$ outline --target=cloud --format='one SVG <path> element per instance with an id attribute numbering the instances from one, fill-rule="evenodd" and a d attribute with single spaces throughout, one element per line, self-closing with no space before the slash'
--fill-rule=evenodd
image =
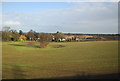
<path id="1" fill-rule="evenodd" d="M 6 25 L 9 26 L 10 25 L 11 26 L 16 25 L 20 25 L 22 24 L 18 21 L 6 21 L 2 23 L 4 24 L 2 25 Z"/>
<path id="2" fill-rule="evenodd" d="M 40 11 L 41 12 L 23 13 L 13 13 L 5 14 L 4 20 L 4 24 L 9 25 L 17 25 L 15 26 L 13 26 L 12 27 L 12 28 L 17 30 L 21 29 L 27 32 L 28 31 L 31 29 L 32 29 L 39 32 L 54 32 L 58 31 L 65 32 L 75 32 L 92 33 L 117 33 L 118 29 L 117 24 L 118 24 L 117 20 L 118 16 L 117 5 L 119 3 L 109 3 L 85 2 L 73 2 L 68 4 L 72 4 L 74 5 L 68 8 L 52 10 Z M 7 21 L 11 19 L 13 20 L 9 21 Z M 19 25 L 21 26 L 17 27 L 15 27 L 18 26 Z"/>
<path id="3" fill-rule="evenodd" d="M 1 0 L 4 2 L 118 2 L 120 0 Z"/>

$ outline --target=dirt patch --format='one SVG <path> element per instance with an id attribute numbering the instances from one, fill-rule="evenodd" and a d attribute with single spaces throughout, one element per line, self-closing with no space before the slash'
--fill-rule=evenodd
<path id="1" fill-rule="evenodd" d="M 54 46 L 54 48 L 61 48 L 66 46 L 63 45 L 58 45 Z"/>

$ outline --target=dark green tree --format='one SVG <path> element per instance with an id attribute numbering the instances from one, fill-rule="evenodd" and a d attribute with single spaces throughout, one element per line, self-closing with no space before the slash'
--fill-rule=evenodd
<path id="1" fill-rule="evenodd" d="M 19 34 L 22 35 L 23 33 L 23 31 L 21 30 L 19 30 Z"/>

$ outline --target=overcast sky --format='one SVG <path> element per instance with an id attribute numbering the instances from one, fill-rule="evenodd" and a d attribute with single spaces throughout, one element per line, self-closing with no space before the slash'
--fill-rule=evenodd
<path id="1" fill-rule="evenodd" d="M 10 26 L 12 30 L 13 29 L 18 30 L 16 31 L 23 30 L 24 32 L 28 32 L 31 28 L 32 29 L 38 32 L 54 32 L 58 31 L 62 32 L 81 33 L 118 33 L 118 3 L 116 2 L 5 2 L 7 3 L 3 3 L 3 15 L 2 13 L 3 19 L 3 26 Z"/>

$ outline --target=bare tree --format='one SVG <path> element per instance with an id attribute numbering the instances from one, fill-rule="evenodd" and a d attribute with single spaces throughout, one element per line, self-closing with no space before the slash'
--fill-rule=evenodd
<path id="1" fill-rule="evenodd" d="M 39 35 L 40 41 L 39 39 L 40 43 L 40 47 L 42 48 L 47 47 L 47 46 L 52 38 L 51 39 L 51 34 L 47 33 L 40 33 Z"/>
<path id="2" fill-rule="evenodd" d="M 34 33 L 36 32 L 31 29 L 27 34 L 29 39 L 30 40 L 34 40 L 34 36 L 35 38 Z"/>
<path id="3" fill-rule="evenodd" d="M 57 33 L 55 33 L 55 40 L 58 41 L 60 40 L 58 39 L 63 39 L 64 38 L 64 34 L 60 32 L 57 31 Z"/>

